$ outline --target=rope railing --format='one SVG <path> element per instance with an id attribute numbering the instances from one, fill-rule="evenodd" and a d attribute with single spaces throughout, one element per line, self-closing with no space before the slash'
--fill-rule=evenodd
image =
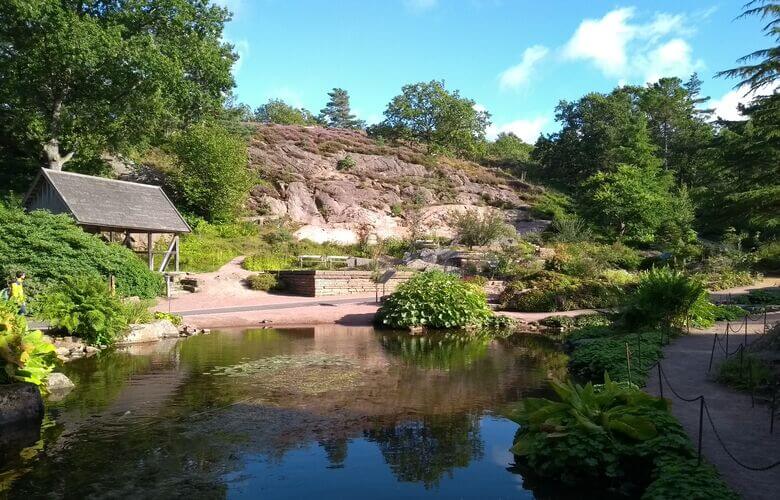
<path id="1" fill-rule="evenodd" d="M 697 461 L 701 465 L 704 424 L 704 416 L 707 415 L 707 420 L 716 440 L 728 457 L 741 467 L 753 471 L 767 471 L 780 466 L 780 460 L 761 466 L 749 465 L 738 459 L 734 453 L 727 447 L 716 426 L 704 395 L 692 397 L 687 397 L 683 396 L 676 391 L 670 382 L 661 362 L 658 361 L 649 368 L 657 368 L 658 374 L 660 396 L 664 399 L 664 386 L 668 387 L 674 397 L 684 402 L 699 402 L 699 416 L 697 450 Z M 771 407 L 770 434 L 773 433 L 776 405 L 777 387 L 774 392 Z"/>

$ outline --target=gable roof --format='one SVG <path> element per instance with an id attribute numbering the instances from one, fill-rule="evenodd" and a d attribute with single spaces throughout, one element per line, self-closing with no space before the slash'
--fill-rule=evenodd
<path id="1" fill-rule="evenodd" d="M 43 168 L 25 199 L 25 204 L 29 209 L 40 208 L 47 208 L 47 206 L 33 203 L 33 197 L 43 182 L 48 183 L 54 190 L 70 215 L 81 225 L 145 232 L 162 232 L 185 233 L 192 232 L 189 226 L 163 191 L 161 187 L 48 169 Z"/>

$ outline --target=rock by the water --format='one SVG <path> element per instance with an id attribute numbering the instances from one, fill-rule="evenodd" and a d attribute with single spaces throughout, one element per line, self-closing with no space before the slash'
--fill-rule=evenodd
<path id="1" fill-rule="evenodd" d="M 75 385 L 67 376 L 62 373 L 54 372 L 49 375 L 46 382 L 46 386 L 49 391 L 64 391 L 69 390 L 75 387 Z"/>
<path id="2" fill-rule="evenodd" d="M 169 320 L 164 319 L 145 324 L 136 324 L 130 325 L 130 330 L 126 336 L 122 338 L 118 344 L 128 344 L 150 342 L 154 342 L 164 338 L 179 336 L 179 329 Z"/>
<path id="3" fill-rule="evenodd" d="M 43 418 L 44 407 L 42 398 L 38 387 L 33 384 L 28 383 L 0 384 L 0 427 L 6 424 L 25 421 L 39 421 Z"/>

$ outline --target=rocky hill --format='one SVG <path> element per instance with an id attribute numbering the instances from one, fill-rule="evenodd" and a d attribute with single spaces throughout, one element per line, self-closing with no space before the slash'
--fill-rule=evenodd
<path id="1" fill-rule="evenodd" d="M 259 217 L 283 217 L 301 225 L 296 235 L 318 241 L 355 242 L 359 234 L 375 234 L 381 238 L 406 236 L 412 224 L 423 234 L 451 235 L 447 221 L 452 211 L 479 207 L 480 211 L 492 206 L 504 210 L 509 221 L 519 225 L 528 220 L 528 203 L 540 188 L 518 180 L 499 170 L 490 169 L 472 162 L 427 154 L 420 146 L 387 144 L 370 138 L 363 132 L 315 127 L 269 125 L 255 125 L 250 146 L 250 167 L 265 181 L 251 192 L 250 209 Z"/>

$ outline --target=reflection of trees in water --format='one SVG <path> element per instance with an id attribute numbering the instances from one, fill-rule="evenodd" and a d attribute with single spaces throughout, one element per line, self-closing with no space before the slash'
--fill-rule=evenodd
<path id="1" fill-rule="evenodd" d="M 323 449 L 329 462 L 329 468 L 343 468 L 345 460 L 346 460 L 348 451 L 348 439 L 343 437 L 335 438 L 324 440 L 320 440 L 319 444 Z"/>
<path id="2" fill-rule="evenodd" d="M 482 332 L 468 333 L 464 332 L 446 332 L 442 333 L 431 333 L 421 336 L 416 336 L 400 333 L 383 334 L 380 338 L 383 347 L 390 353 L 401 358 L 405 363 L 417 367 L 427 369 L 454 370 L 466 368 L 487 355 L 489 345 L 493 338 L 489 334 Z"/>
<path id="3" fill-rule="evenodd" d="M 365 431 L 365 438 L 377 444 L 387 463 L 399 481 L 412 482 L 422 482 L 426 488 L 435 487 L 446 473 L 450 478 L 454 469 L 467 466 L 473 460 L 482 458 L 484 451 L 479 428 L 479 418 L 475 415 L 462 414 L 452 415 L 429 416 L 420 421 L 403 422 L 389 427 Z"/>

